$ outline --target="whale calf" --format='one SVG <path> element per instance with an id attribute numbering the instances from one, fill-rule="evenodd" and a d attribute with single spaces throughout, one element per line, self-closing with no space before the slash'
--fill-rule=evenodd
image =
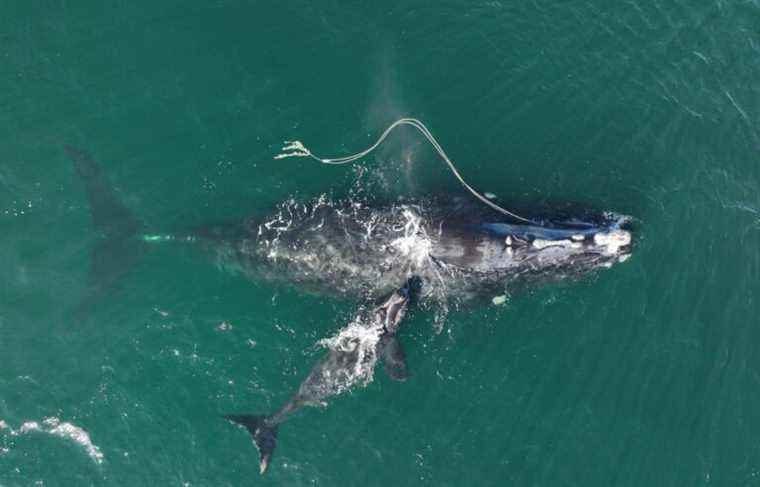
<path id="1" fill-rule="evenodd" d="M 243 426 L 250 432 L 260 453 L 260 474 L 266 471 L 275 448 L 279 425 L 295 412 L 305 406 L 325 406 L 327 399 L 347 391 L 357 385 L 365 384 L 371 380 L 374 366 L 379 357 L 383 360 L 386 370 L 393 379 L 402 380 L 406 378 L 406 367 L 403 354 L 398 346 L 396 333 L 408 309 L 411 294 L 420 283 L 412 277 L 404 286 L 394 292 L 366 316 L 359 315 L 350 325 L 334 338 L 327 341 L 329 350 L 326 356 L 316 364 L 293 396 L 274 414 L 267 416 L 241 415 L 225 415 L 226 419 Z"/>

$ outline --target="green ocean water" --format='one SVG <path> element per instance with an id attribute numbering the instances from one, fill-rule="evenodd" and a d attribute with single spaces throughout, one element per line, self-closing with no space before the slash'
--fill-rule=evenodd
<path id="1" fill-rule="evenodd" d="M 760 2 L 752 1 L 331 2 L 5 1 L 0 3 L 0 486 L 157 485 L 200 486 L 277 485 L 760 486 Z M 220 418 L 227 412 L 271 412 L 288 398 L 323 351 L 314 344 L 346 325 L 358 303 L 304 293 L 298 287 L 251 281 L 217 267 L 199 248 L 178 242 L 156 243 L 85 316 L 75 312 L 87 290 L 92 251 L 98 241 L 84 187 L 63 147 L 84 149 L 101 164 L 123 203 L 154 233 L 168 232 L 265 213 L 286 199 L 370 194 L 389 199 L 461 193 L 460 187 L 417 133 L 402 129 L 378 152 L 352 168 L 321 166 L 305 159 L 274 160 L 284 139 L 299 139 L 327 158 L 363 150 L 389 124 L 403 115 L 423 119 L 472 185 L 516 207 L 570 203 L 634 216 L 635 242 L 632 259 L 583 281 L 548 286 L 514 297 L 505 305 L 454 309 L 437 335 L 431 311 L 414 311 L 401 333 L 412 377 L 398 384 L 379 372 L 369 386 L 333 400 L 328 408 L 305 410 L 282 427 L 270 472 L 260 478 L 257 454 L 248 434 Z"/>

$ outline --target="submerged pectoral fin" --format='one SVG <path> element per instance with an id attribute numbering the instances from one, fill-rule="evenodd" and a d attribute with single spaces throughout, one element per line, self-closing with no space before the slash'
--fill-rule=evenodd
<path id="1" fill-rule="evenodd" d="M 395 380 L 402 381 L 406 380 L 409 376 L 408 368 L 406 363 L 405 354 L 396 335 L 385 334 L 381 339 L 379 346 L 379 355 L 383 362 L 385 370 L 389 377 Z"/>

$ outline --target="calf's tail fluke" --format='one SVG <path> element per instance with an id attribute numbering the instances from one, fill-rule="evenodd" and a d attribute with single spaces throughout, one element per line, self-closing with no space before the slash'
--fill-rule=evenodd
<path id="1" fill-rule="evenodd" d="M 277 424 L 272 424 L 271 420 L 267 416 L 255 415 L 224 415 L 225 418 L 234 423 L 244 426 L 252 436 L 255 444 L 260 454 L 260 473 L 264 474 L 266 471 L 273 453 L 276 446 L 278 428 Z"/>
<path id="2" fill-rule="evenodd" d="M 116 192 L 103 172 L 101 167 L 87 152 L 71 146 L 64 146 L 65 153 L 71 158 L 77 173 L 83 181 L 91 213 L 92 223 L 97 239 L 92 254 L 88 278 L 88 289 L 76 311 L 79 316 L 88 314 L 91 307 L 104 295 L 111 291 L 120 278 L 131 269 L 141 253 L 142 247 L 136 237 L 143 227 L 142 223 L 135 217 L 120 200 Z"/>

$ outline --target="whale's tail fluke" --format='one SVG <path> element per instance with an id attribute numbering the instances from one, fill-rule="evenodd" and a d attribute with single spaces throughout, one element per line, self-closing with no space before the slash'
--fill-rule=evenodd
<path id="1" fill-rule="evenodd" d="M 278 428 L 277 424 L 271 424 L 268 417 L 264 416 L 248 415 L 224 415 L 226 419 L 243 426 L 249 431 L 260 454 L 260 473 L 264 474 L 266 471 L 275 448 L 276 444 Z"/>
<path id="2" fill-rule="evenodd" d="M 88 288 L 86 294 L 77 309 L 77 316 L 88 315 L 91 307 L 104 295 L 113 290 L 119 279 L 131 269 L 141 254 L 142 246 L 136 237 L 143 227 L 142 223 L 123 205 L 98 163 L 85 151 L 66 145 L 63 149 L 72 160 L 76 170 L 84 183 L 92 217 L 92 224 L 98 236 L 98 241 L 93 249 L 88 278 Z"/>

